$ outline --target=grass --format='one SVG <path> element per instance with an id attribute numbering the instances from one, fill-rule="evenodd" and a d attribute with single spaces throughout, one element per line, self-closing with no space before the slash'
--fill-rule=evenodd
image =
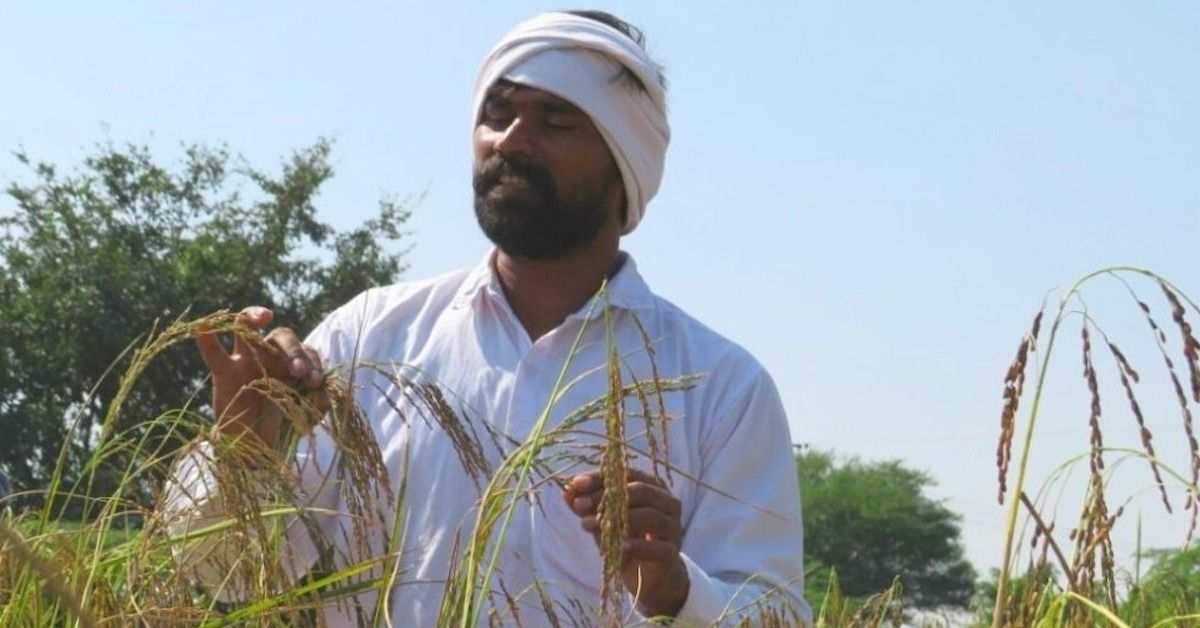
<path id="1" fill-rule="evenodd" d="M 99 540 L 99 545 L 106 549 L 111 548 L 134 541 L 141 532 L 140 528 L 131 524 L 121 527 L 111 527 L 103 531 Z M 51 522 L 51 530 L 44 533 L 45 535 L 72 538 L 82 535 L 95 534 L 95 529 L 84 522 L 65 519 L 60 519 Z M 37 533 L 38 522 L 30 519 L 15 519 L 14 532 L 24 538 L 35 537 Z"/>
<path id="2" fill-rule="evenodd" d="M 699 377 L 662 378 L 653 365 L 653 343 L 638 323 L 652 376 L 636 380 L 611 338 L 613 322 L 606 307 L 598 318 L 609 338 L 605 362 L 592 368 L 606 376 L 607 392 L 553 424 L 549 420 L 573 383 L 568 378 L 582 331 L 532 432 L 520 443 L 455 413 L 447 392 L 407 365 L 359 363 L 332 372 L 318 395 L 262 378 L 250 386 L 283 408 L 288 419 L 276 448 L 264 449 L 214 432 L 211 421 L 189 406 L 141 422 L 122 415 L 122 400 L 163 351 L 208 327 L 256 343 L 258 334 L 235 324 L 228 312 L 175 322 L 130 349 L 129 368 L 120 377 L 120 391 L 105 416 L 94 458 L 80 477 L 67 479 L 59 468 L 43 495 L 42 509 L 0 519 L 0 625 L 186 624 L 191 625 L 295 625 L 314 621 L 313 608 L 331 604 L 353 609 L 358 595 L 377 593 L 385 610 L 390 593 L 405 580 L 398 549 L 407 545 L 398 523 L 411 508 L 404 476 L 394 486 L 362 411 L 351 394 L 365 370 L 385 377 L 402 397 L 387 401 L 441 430 L 453 444 L 463 468 L 482 491 L 473 527 L 445 584 L 439 625 L 475 626 L 484 623 L 522 623 L 518 600 L 533 601 L 554 625 L 628 624 L 622 613 L 621 540 L 626 529 L 624 482 L 607 482 L 601 501 L 601 599 L 555 603 L 541 587 L 509 592 L 498 569 L 503 541 L 517 506 L 536 500 L 541 487 L 563 483 L 560 470 L 582 462 L 601 467 L 607 477 L 625 478 L 633 456 L 651 465 L 655 478 L 683 473 L 669 464 L 665 397 L 694 387 Z M 1141 460 L 1167 512 L 1180 502 L 1194 529 L 1200 510 L 1200 462 L 1192 413 L 1200 401 L 1200 346 L 1191 327 L 1197 306 L 1170 282 L 1142 268 L 1109 268 L 1085 276 L 1062 295 L 1054 311 L 1038 311 L 1006 375 L 997 456 L 1000 501 L 1006 505 L 1003 562 L 989 607 L 976 621 L 998 626 L 1194 625 L 1200 615 L 1184 587 L 1156 598 L 1146 585 L 1129 587 L 1115 560 L 1111 531 L 1122 521 L 1121 499 L 1108 494 L 1121 457 Z M 1142 404 L 1143 375 L 1082 300 L 1083 287 L 1101 279 L 1119 282 L 1146 323 L 1153 349 L 1161 357 L 1180 417 L 1178 437 L 1189 445 L 1186 465 L 1170 465 L 1156 448 Z M 317 548 L 318 561 L 310 576 L 298 581 L 289 574 L 288 524 L 316 529 L 324 512 L 306 506 L 295 490 L 294 457 L 302 440 L 319 428 L 344 454 L 335 459 L 340 494 L 349 506 L 347 543 L 354 560 L 335 561 L 332 543 Z M 1029 470 L 1052 354 L 1066 342 L 1068 326 L 1077 324 L 1089 434 L 1086 452 L 1064 464 L 1036 490 Z M 211 466 L 225 511 L 234 515 L 181 529 L 165 513 L 164 481 L 173 475 L 181 452 Z M 901 582 L 863 601 L 842 596 L 835 573 L 816 616 L 817 627 L 900 626 L 906 617 Z M 1115 372 L 1119 395 L 1140 435 L 1137 444 L 1108 444 L 1102 426 L 1102 369 Z M 1048 505 L 1049 486 L 1064 483 L 1075 466 L 1086 466 L 1086 498 L 1065 535 L 1054 523 L 1063 517 Z M 761 605 L 730 624 L 789 626 L 801 623 L 793 608 Z M 223 587 L 249 592 L 246 602 L 235 603 L 194 584 L 205 564 Z M 93 480 L 104 472 L 121 477 L 113 495 L 92 495 Z M 387 625 L 386 613 L 357 610 L 360 625 Z M 1162 300 L 1155 307 L 1138 295 L 1148 285 Z M 628 442 L 633 431 L 643 437 L 649 451 L 636 450 Z M 382 555 L 370 539 L 385 529 Z M 585 445 L 583 436 L 599 437 L 600 447 Z"/>

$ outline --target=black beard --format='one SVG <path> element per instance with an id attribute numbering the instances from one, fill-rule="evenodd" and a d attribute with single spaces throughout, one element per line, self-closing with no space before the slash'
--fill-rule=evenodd
<path id="1" fill-rule="evenodd" d="M 521 162 L 496 155 L 486 160 L 474 173 L 475 213 L 482 231 L 499 249 L 510 256 L 531 259 L 559 259 L 577 250 L 595 239 L 607 218 L 602 199 L 604 190 L 583 190 L 572 199 L 562 199 L 548 170 L 534 164 Z M 490 194 L 504 177 L 519 179 L 528 187 L 520 193 L 496 197 Z"/>

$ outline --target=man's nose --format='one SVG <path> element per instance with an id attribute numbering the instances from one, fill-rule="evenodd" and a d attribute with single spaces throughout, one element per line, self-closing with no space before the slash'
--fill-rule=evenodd
<path id="1" fill-rule="evenodd" d="M 501 154 L 508 156 L 513 155 L 532 156 L 535 145 L 535 141 L 531 134 L 531 125 L 524 117 L 514 117 L 507 127 L 500 131 L 494 143 L 494 149 Z"/>

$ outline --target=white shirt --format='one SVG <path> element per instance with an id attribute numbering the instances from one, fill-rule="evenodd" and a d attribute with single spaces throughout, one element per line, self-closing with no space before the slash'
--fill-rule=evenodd
<path id="1" fill-rule="evenodd" d="M 688 596 L 675 625 L 733 623 L 738 609 L 752 608 L 756 601 L 774 605 L 787 604 L 807 622 L 812 614 L 803 597 L 802 531 L 798 483 L 786 418 L 773 380 L 748 353 L 651 292 L 629 257 L 608 285 L 608 296 L 598 296 L 546 335 L 533 342 L 508 305 L 489 256 L 479 266 L 432 279 L 369 290 L 334 312 L 305 341 L 320 353 L 327 366 L 372 363 L 422 382 L 436 382 L 467 427 L 478 437 L 493 469 L 501 461 L 489 429 L 522 442 L 543 412 L 578 335 L 583 334 L 564 381 L 571 382 L 549 415 L 548 428 L 607 391 L 604 303 L 611 304 L 612 340 L 617 342 L 625 384 L 654 377 L 639 322 L 649 338 L 660 378 L 702 375 L 691 389 L 664 393 L 671 492 L 682 502 L 682 555 L 691 581 Z M 378 440 L 393 490 L 404 492 L 402 522 L 387 521 L 387 528 L 403 532 L 398 584 L 390 593 L 390 615 L 395 626 L 434 626 L 448 573 L 472 532 L 480 484 L 467 471 L 443 429 L 403 401 L 403 388 L 370 368 L 354 370 L 356 396 Z M 546 623 L 534 582 L 553 600 L 592 620 L 599 605 L 602 564 L 596 544 L 561 498 L 557 483 L 543 482 L 539 499 L 520 501 L 503 541 L 504 554 L 497 578 L 517 601 L 523 626 Z M 313 467 L 328 468 L 330 441 L 317 438 L 301 446 L 302 481 L 315 487 L 323 481 Z M 634 451 L 648 451 L 641 401 L 626 399 L 626 436 Z M 571 434 L 574 442 L 556 451 L 595 451 L 578 445 L 602 443 L 603 425 L 592 421 Z M 315 507 L 347 511 L 336 491 L 309 489 Z M 322 525 L 341 553 L 351 555 L 336 517 L 324 517 Z M 549 465 L 564 478 L 596 466 L 559 459 Z M 330 625 L 356 625 L 351 615 L 332 607 L 325 612 Z M 311 541 L 296 538 L 301 569 L 313 559 Z M 515 623 L 502 596 L 496 603 L 501 622 Z M 649 472 L 649 460 L 635 454 L 629 465 Z M 360 596 L 360 603 L 375 605 L 374 596 Z M 377 552 L 383 545 L 382 532 L 373 539 Z"/>

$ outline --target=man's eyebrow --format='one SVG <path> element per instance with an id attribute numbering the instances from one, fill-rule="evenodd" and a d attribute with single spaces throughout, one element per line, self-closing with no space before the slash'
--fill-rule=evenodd
<path id="1" fill-rule="evenodd" d="M 562 114 L 573 114 L 586 115 L 582 109 L 566 100 L 548 93 L 543 93 L 533 98 L 532 106 L 543 113 Z M 485 92 L 484 105 L 510 106 L 512 93 L 522 87 L 508 83 L 501 83 L 492 86 Z"/>
<path id="2" fill-rule="evenodd" d="M 484 104 L 509 104 L 509 93 L 512 91 L 503 87 L 492 87 L 486 93 L 484 99 Z"/>
<path id="3" fill-rule="evenodd" d="M 560 99 L 545 99 L 538 102 L 536 106 L 543 111 L 547 113 L 551 113 L 576 114 L 585 115 L 582 109 L 567 101 Z"/>

